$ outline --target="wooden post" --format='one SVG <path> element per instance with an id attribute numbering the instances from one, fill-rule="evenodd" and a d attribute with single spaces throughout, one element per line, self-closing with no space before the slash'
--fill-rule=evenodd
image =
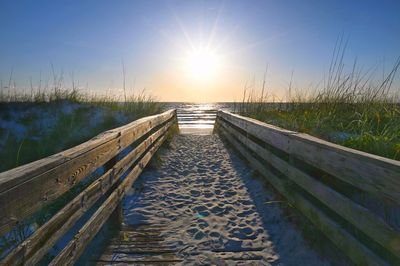
<path id="1" fill-rule="evenodd" d="M 123 221 L 123 217 L 122 204 L 120 201 L 117 206 L 110 216 L 110 217 L 109 221 L 113 229 L 119 230 L 121 227 Z M 112 168 L 117 162 L 117 156 L 115 156 L 106 163 L 104 165 L 104 172 L 105 172 Z"/>
<path id="2" fill-rule="evenodd" d="M 220 111 L 218 115 L 220 130 L 240 153 L 249 161 L 252 166 L 265 176 L 270 183 L 283 195 L 341 250 L 358 265 L 400 264 L 400 232 L 392 227 L 387 221 L 378 216 L 367 207 L 344 195 L 328 182 L 322 182 L 297 165 L 301 162 L 314 166 L 322 171 L 359 189 L 367 195 L 374 195 L 384 207 L 393 212 L 388 201 L 400 202 L 400 181 L 399 177 L 400 169 L 400 162 L 340 146 L 305 134 L 287 130 L 255 120 L 226 112 Z M 282 179 L 262 164 L 266 161 L 286 177 Z M 302 194 L 290 188 L 292 184 L 302 189 Z M 367 241 L 360 236 L 356 229 L 371 239 Z M 258 161 L 247 149 L 248 149 L 264 160 Z M 343 220 L 355 229 L 349 229 L 343 226 Z M 330 209 L 334 215 L 323 210 Z M 374 247 L 379 244 L 382 250 Z M 336 215 L 340 216 L 342 220 L 338 220 Z M 275 149 L 280 152 L 274 153 Z"/>
<path id="3" fill-rule="evenodd" d="M 176 114 L 176 110 L 170 110 L 161 114 L 140 119 L 121 127 L 104 132 L 90 140 L 73 148 L 34 162 L 0 173 L 0 228 L 0 235 L 10 230 L 16 223 L 55 201 L 60 196 L 101 166 L 104 168 L 104 173 L 69 202 L 48 221 L 40 227 L 30 236 L 11 251 L 6 257 L 1 259 L 0 265 L 37 264 L 67 231 L 71 229 L 82 216 L 102 197 L 106 197 L 105 201 L 67 245 L 54 261 L 53 265 L 69 265 L 76 261 L 87 245 L 100 229 L 106 221 L 114 230 L 122 225 L 122 208 L 119 204 L 122 199 L 126 189 L 130 187 L 154 153 L 165 139 L 165 134 L 172 124 Z M 116 157 L 120 152 L 152 130 L 166 122 L 167 123 L 141 143 L 120 160 Z M 119 181 L 126 171 L 133 168 L 122 182 Z M 144 151 L 157 139 L 159 139 L 149 152 Z M 139 163 L 136 161 L 143 156 Z"/>

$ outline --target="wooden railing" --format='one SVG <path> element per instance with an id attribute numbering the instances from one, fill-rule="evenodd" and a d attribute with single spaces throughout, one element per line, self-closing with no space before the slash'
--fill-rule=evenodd
<path id="1" fill-rule="evenodd" d="M 40 261 L 49 251 L 101 197 L 106 197 L 91 217 L 75 235 L 72 239 L 54 259 L 50 265 L 71 265 L 77 260 L 88 244 L 119 204 L 126 190 L 130 188 L 143 169 L 166 138 L 166 134 L 171 126 L 176 123 L 176 110 L 171 110 L 158 115 L 143 118 L 121 127 L 107 131 L 88 141 L 78 146 L 46 158 L 11 170 L 0 174 L 0 235 L 5 234 L 25 219 L 52 203 L 101 166 L 104 166 L 104 173 L 69 202 L 50 219 L 9 253 L 0 263 L 4 265 L 32 265 Z"/>
<path id="2" fill-rule="evenodd" d="M 226 112 L 219 111 L 217 117 L 216 128 L 249 162 L 255 169 L 266 177 L 270 184 L 304 215 L 327 237 L 353 261 L 358 265 L 383 265 L 387 264 L 400 265 L 400 232 L 383 217 L 379 215 L 370 208 L 367 201 L 371 200 L 382 205 L 387 212 L 391 207 L 399 211 L 400 201 L 400 162 L 373 155 L 336 145 L 308 135 L 286 130 L 248 118 Z M 363 198 L 368 200 L 359 200 L 361 194 Z"/>

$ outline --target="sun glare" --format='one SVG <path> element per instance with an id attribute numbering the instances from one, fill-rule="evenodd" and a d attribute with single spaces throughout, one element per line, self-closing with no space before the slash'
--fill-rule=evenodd
<path id="1" fill-rule="evenodd" d="M 191 77 L 197 80 L 209 80 L 213 78 L 217 73 L 219 69 L 220 65 L 220 59 L 218 55 L 214 52 L 210 50 L 206 49 L 198 49 L 192 51 L 188 53 L 185 62 L 185 67 Z"/>

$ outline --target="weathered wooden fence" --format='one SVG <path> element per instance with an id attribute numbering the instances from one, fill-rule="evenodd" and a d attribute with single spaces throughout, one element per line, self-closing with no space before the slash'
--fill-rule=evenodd
<path id="1" fill-rule="evenodd" d="M 400 206 L 400 162 L 361 152 L 330 143 L 308 135 L 282 129 L 251 119 L 225 112 L 219 111 L 217 115 L 216 128 L 249 162 L 253 167 L 266 177 L 270 184 L 304 215 L 325 235 L 354 262 L 358 265 L 383 265 L 387 264 L 400 265 L 400 232 L 391 225 L 386 219 L 370 209 L 367 203 L 357 199 L 361 194 L 370 200 L 380 202 L 383 207 Z"/>
<path id="2" fill-rule="evenodd" d="M 303 134 L 279 128 L 251 119 L 225 112 L 218 111 L 216 125 L 217 129 L 284 197 L 304 215 L 328 238 L 352 260 L 359 265 L 383 265 L 387 264 L 400 265 L 400 235 L 399 228 L 383 215 L 372 208 L 370 202 L 377 204 L 389 213 L 393 208 L 400 211 L 400 162 L 346 148 Z M 169 129 L 177 120 L 176 110 L 171 110 L 159 115 L 143 118 L 122 127 L 108 131 L 78 146 L 60 153 L 0 174 L 0 236 L 5 234 L 36 213 L 50 206 L 87 177 L 103 166 L 104 173 L 78 194 L 27 238 L 16 246 L 0 263 L 4 265 L 33 265 L 40 261 L 59 240 L 94 206 L 99 206 L 87 221 L 61 251 L 52 261 L 50 265 L 70 265 L 75 262 L 108 218 L 119 209 L 119 204 L 126 191 L 136 179 L 164 140 Z"/>
<path id="3" fill-rule="evenodd" d="M 105 168 L 104 173 L 68 203 L 30 236 L 12 250 L 0 263 L 6 265 L 32 265 L 40 261 L 49 251 L 101 197 L 106 197 L 87 222 L 82 226 L 72 239 L 54 259 L 50 265 L 69 265 L 74 263 L 79 257 L 87 245 L 118 206 L 126 190 L 129 189 L 150 159 L 163 142 L 169 129 L 176 121 L 176 110 L 171 110 L 158 115 L 143 118 L 121 127 L 107 131 L 92 139 L 80 145 L 52 156 L 25 165 L 0 174 L 0 235 L 4 234 L 11 230 L 25 219 L 52 203 L 101 166 Z"/>

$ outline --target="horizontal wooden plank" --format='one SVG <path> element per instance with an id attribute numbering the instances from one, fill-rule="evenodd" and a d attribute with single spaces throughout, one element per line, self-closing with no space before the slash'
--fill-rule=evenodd
<path id="1" fill-rule="evenodd" d="M 75 223 L 86 211 L 91 208 L 93 204 L 113 186 L 119 179 L 137 160 L 157 139 L 166 133 L 169 128 L 175 121 L 170 121 L 165 125 L 150 136 L 132 151 L 119 161 L 109 170 L 99 178 L 70 202 L 44 225 L 34 232 L 34 234 L 27 239 L 10 253 L 2 262 L 7 265 L 36 264 L 48 251 Z"/>
<path id="2" fill-rule="evenodd" d="M 114 210 L 124 195 L 126 190 L 130 188 L 154 154 L 161 145 L 165 139 L 165 135 L 162 136 L 140 161 L 125 178 L 122 182 L 111 194 L 93 215 L 89 220 L 78 232 L 68 244 L 56 257 L 49 265 L 73 265 L 90 241 L 91 241 Z"/>
<path id="3" fill-rule="evenodd" d="M 129 124 L 113 129 L 106 131 L 83 143 L 72 148 L 39 160 L 23 165 L 13 169 L 0 173 L 0 192 L 3 192 L 35 176 L 45 172 L 66 161 L 71 160 L 80 155 L 85 153 L 90 150 L 101 145 L 119 137 L 123 131 L 125 135 L 130 133 L 128 132 L 134 132 L 141 128 L 141 125 L 145 124 L 150 121 L 155 121 L 153 127 L 160 123 L 169 119 L 176 115 L 176 110 L 173 109 L 158 115 L 149 116 L 134 121 Z"/>
<path id="4" fill-rule="evenodd" d="M 290 144 L 289 141 L 289 136 L 292 134 L 296 134 L 296 132 L 287 130 L 274 126 L 264 123 L 254 119 L 244 117 L 224 111 L 218 111 L 218 117 L 222 118 L 240 128 L 246 132 L 285 152 L 288 152 Z"/>
<path id="5" fill-rule="evenodd" d="M 400 260 L 400 233 L 389 226 L 381 219 L 366 209 L 321 183 L 275 155 L 251 140 L 247 138 L 231 127 L 223 121 L 220 121 L 221 126 L 229 133 L 233 135 L 244 145 L 257 154 L 262 158 L 267 161 L 288 177 L 295 183 L 319 200 L 319 201 L 338 214 L 358 229 L 374 240 Z"/>
<path id="6" fill-rule="evenodd" d="M 175 251 L 173 248 L 161 247 L 141 247 L 126 245 L 109 245 L 105 251 L 104 250 L 104 254 L 111 254 L 115 253 L 124 254 L 154 254 L 171 253 L 175 253 Z"/>
<path id="7" fill-rule="evenodd" d="M 154 256 L 131 256 L 124 254 L 113 254 L 115 255 L 107 254 L 103 255 L 97 262 L 97 265 L 110 265 L 110 263 L 113 265 L 118 265 L 120 262 L 120 265 L 141 265 L 145 264 L 154 265 L 177 265 L 175 264 L 183 262 L 183 258 L 177 256 L 171 253 L 168 254 L 165 254 L 157 256 L 153 255 Z"/>
<path id="8" fill-rule="evenodd" d="M 68 190 L 96 169 L 112 158 L 123 149 L 158 125 L 174 117 L 176 113 L 174 109 L 161 114 L 140 119 L 125 126 L 105 132 L 96 137 L 91 140 L 73 148 L 60 153 L 2 173 L 0 173 L 0 235 L 9 230 L 19 221 L 32 214 L 50 203 Z"/>
<path id="9" fill-rule="evenodd" d="M 125 239 L 119 239 L 121 238 L 115 239 L 111 239 L 109 243 L 111 244 L 109 245 L 117 245 L 121 244 L 125 245 L 150 246 L 155 246 L 160 245 L 160 243 L 165 240 L 161 237 L 157 239 L 141 237 L 137 238 L 137 237 L 129 237 Z"/>
<path id="10" fill-rule="evenodd" d="M 162 236 L 155 234 L 125 234 L 124 236 L 124 240 L 122 240 L 126 243 L 147 243 L 145 244 L 151 243 L 163 241 L 163 240 Z M 121 240 L 118 240 L 118 242 L 121 242 Z"/>
<path id="11" fill-rule="evenodd" d="M 164 112 L 162 114 L 146 117 L 135 121 L 137 125 L 133 123 L 120 127 L 121 136 L 121 140 L 120 140 L 122 148 L 124 148 L 132 143 L 141 137 L 155 127 L 171 119 L 176 120 L 176 110 L 175 109 Z M 144 125 L 148 125 L 145 127 L 138 127 L 137 124 Z"/>
<path id="12" fill-rule="evenodd" d="M 260 251 L 239 251 L 235 252 L 225 251 L 220 251 L 216 252 L 214 251 L 211 253 L 204 253 L 204 255 L 208 254 L 211 258 L 216 259 L 228 260 L 241 261 L 258 261 L 262 260 L 268 256 L 266 252 Z"/>
<path id="13" fill-rule="evenodd" d="M 192 109 L 185 109 L 177 108 L 178 113 L 208 113 L 212 112 L 215 113 L 219 111 L 216 109 L 209 109 L 207 108 L 203 109 L 199 109 L 196 107 Z"/>
<path id="14" fill-rule="evenodd" d="M 163 223 L 156 224 L 146 223 L 142 223 L 137 225 L 124 224 L 121 228 L 121 232 L 124 233 L 136 232 L 149 231 L 160 231 L 164 229 L 168 228 L 168 224 L 161 224 Z"/>
<path id="15" fill-rule="evenodd" d="M 219 127 L 219 132 L 221 132 L 233 146 L 236 149 L 245 157 L 252 167 L 253 167 L 264 176 L 273 186 L 280 193 L 294 206 L 302 213 L 322 232 L 357 265 L 386 265 L 388 264 L 363 245 L 347 232 L 333 221 L 310 202 L 297 193 L 290 193 L 285 187 L 284 181 L 275 175 L 270 171 L 247 151 L 244 146 L 222 127 Z"/>
<path id="16" fill-rule="evenodd" d="M 151 260 L 145 261 L 130 259 L 132 260 L 119 260 L 115 259 L 111 261 L 104 260 L 106 261 L 95 261 L 95 265 L 100 266 L 106 266 L 104 265 L 111 266 L 109 265 L 116 266 L 137 265 L 160 265 L 164 266 L 171 265 L 176 265 L 182 262 L 184 260 L 180 259 L 172 259 L 168 260 L 164 259 L 158 260 Z"/>
<path id="17" fill-rule="evenodd" d="M 400 161 L 393 160 L 348 148 L 325 141 L 309 135 L 283 129 L 249 118 L 223 111 L 219 111 L 218 116 L 269 144 L 332 175 L 362 190 L 372 194 L 380 198 L 390 199 L 400 205 Z"/>
<path id="18" fill-rule="evenodd" d="M 164 266 L 171 265 L 175 265 L 178 263 L 183 261 L 182 259 L 176 260 L 161 260 L 157 261 L 151 260 L 147 261 L 129 260 L 119 260 L 115 259 L 112 261 L 94 261 L 96 266 L 101 266 L 106 265 L 110 266 L 111 265 L 115 266 L 138 265 L 160 265 Z"/>
<path id="19" fill-rule="evenodd" d="M 150 231 L 124 231 L 122 232 L 125 238 L 126 237 L 141 237 L 139 236 L 146 237 L 146 236 L 153 237 L 151 236 L 156 237 L 158 236 L 162 233 L 159 231 L 154 231 L 148 230 Z"/>
<path id="20" fill-rule="evenodd" d="M 173 249 L 174 247 L 174 245 L 167 245 L 162 243 L 162 241 L 155 242 L 155 241 L 148 243 L 150 242 L 141 243 L 137 243 L 133 241 L 125 241 L 119 240 L 121 241 L 111 241 L 109 245 L 108 244 L 108 248 L 115 249 L 119 248 L 119 247 L 136 249 L 135 248 L 145 249 L 143 248 L 155 249 L 159 248 L 162 249 L 164 248 L 169 249 Z"/>
<path id="21" fill-rule="evenodd" d="M 193 113 L 185 114 L 179 114 L 178 112 L 177 116 L 179 119 L 184 118 L 193 118 L 191 119 L 200 118 L 216 118 L 217 113 L 209 114 L 191 114 Z"/>
<path id="22" fill-rule="evenodd" d="M 7 223 L 7 220 L 17 222 L 34 213 L 34 212 L 47 205 L 74 186 L 86 176 L 102 165 L 115 155 L 119 151 L 118 146 L 118 142 L 115 138 L 114 140 L 95 148 L 86 155 L 78 156 L 79 160 L 70 160 L 44 173 L 6 191 L 0 193 L 0 216 L 4 218 L 6 223 L 0 226 L 0 234 L 6 230 L 11 228 L 14 224 Z"/>
<path id="23" fill-rule="evenodd" d="M 388 198 L 400 205 L 400 162 L 348 148 L 319 139 L 306 134 L 292 135 L 290 141 L 291 145 L 290 149 L 290 153 L 301 160 L 305 161 L 338 178 L 380 198 Z"/>
<path id="24" fill-rule="evenodd" d="M 206 125 L 208 124 L 213 125 L 215 121 L 213 120 L 194 120 L 192 121 L 179 121 L 179 124 L 189 125 L 194 124 L 194 125 L 198 125 L 202 124 L 200 125 L 206 124 Z"/>

